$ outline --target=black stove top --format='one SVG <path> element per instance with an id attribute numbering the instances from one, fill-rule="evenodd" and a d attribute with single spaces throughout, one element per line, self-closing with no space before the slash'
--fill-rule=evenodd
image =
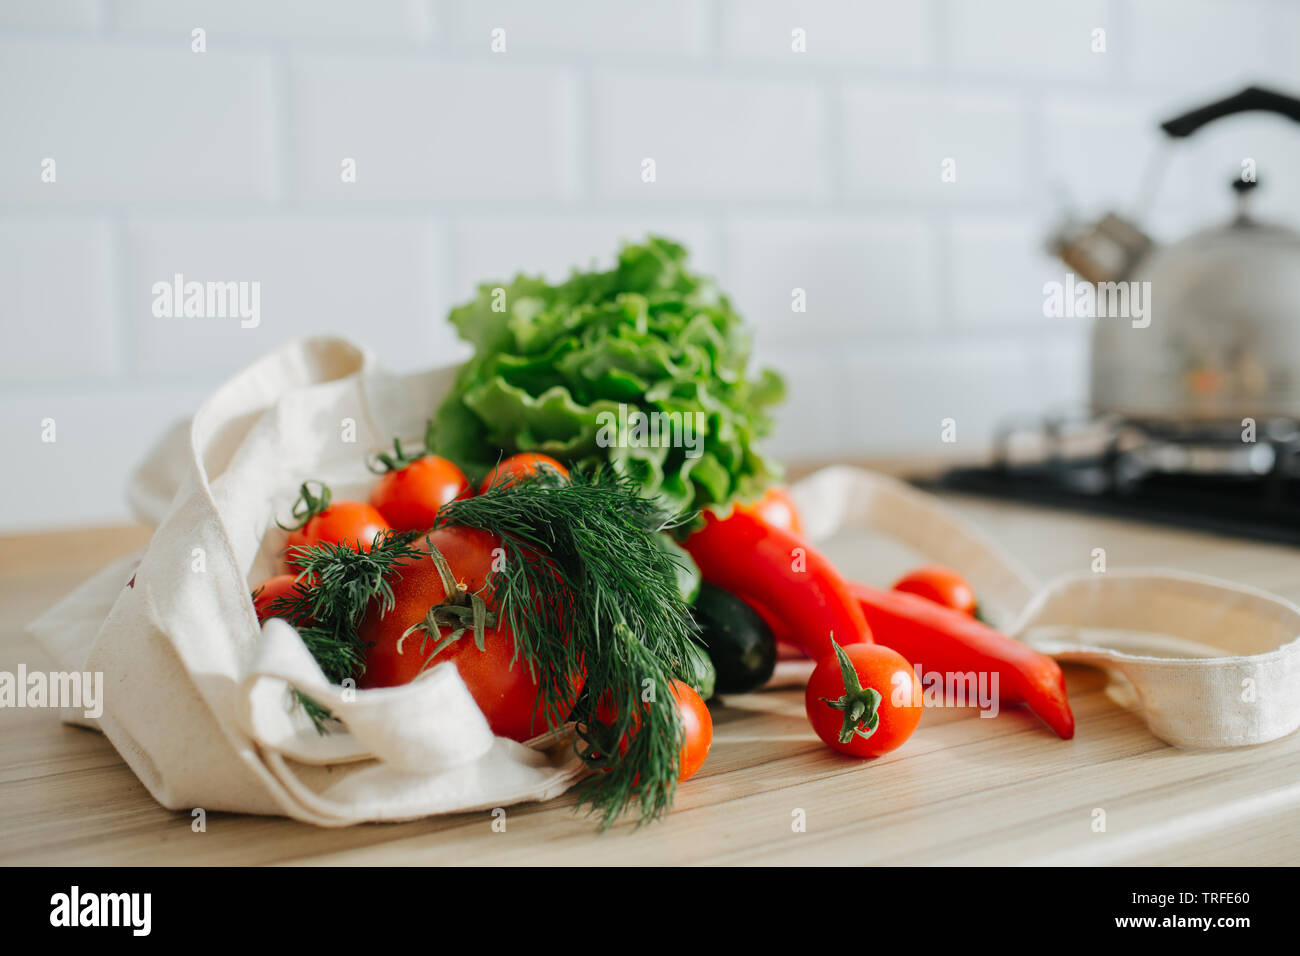
<path id="1" fill-rule="evenodd" d="M 1028 430 L 1038 441 L 1037 453 L 1028 458 L 1011 456 L 1013 431 L 1008 429 L 998 436 L 993 464 L 954 468 L 936 478 L 916 480 L 918 487 L 951 490 L 1209 531 L 1228 535 L 1300 545 L 1300 432 L 1276 428 L 1251 445 L 1230 438 L 1185 440 L 1135 423 L 1087 422 L 1095 433 L 1092 451 L 1067 451 L 1062 423 L 1050 420 Z M 1024 427 L 1013 430 L 1023 436 Z"/>

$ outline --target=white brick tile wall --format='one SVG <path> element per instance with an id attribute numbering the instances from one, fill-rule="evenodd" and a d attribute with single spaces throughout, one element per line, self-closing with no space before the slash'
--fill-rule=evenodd
<path id="1" fill-rule="evenodd" d="M 847 363 L 844 356 L 825 350 L 773 349 L 760 339 L 754 357 L 756 366 L 771 367 L 783 374 L 787 389 L 787 400 L 774 411 L 775 426 L 769 443 L 772 453 L 782 460 L 828 461 L 844 457 L 848 445 L 843 434 L 844 424 L 851 411 L 847 401 Z"/>
<path id="2" fill-rule="evenodd" d="M 955 92 L 899 92 L 880 86 L 852 86 L 845 91 L 843 101 L 844 159 L 847 188 L 855 195 L 882 199 L 902 196 L 948 203 L 971 199 L 1025 199 L 1035 186 L 1030 136 L 1025 111 L 1015 98 L 1002 95 Z M 942 174 L 955 169 L 955 179 Z"/>
<path id="3" fill-rule="evenodd" d="M 792 386 L 772 447 L 792 459 L 923 453 L 976 454 L 1000 419 L 1086 400 L 1087 325 L 1042 316 L 1042 282 L 1065 274 L 1041 249 L 1067 199 L 1083 215 L 1140 204 L 1148 157 L 1168 153 L 1142 223 L 1163 240 L 1224 218 L 1232 207 L 1227 182 L 1247 156 L 1258 161 L 1261 186 L 1253 200 L 1260 217 L 1300 225 L 1300 128 L 1271 116 L 1235 117 L 1166 150 L 1154 123 L 1258 80 L 1300 94 L 1300 6 L 1287 0 L 711 0 L 375 0 L 364 4 L 333 0 L 8 0 L 0 8 L 0 438 L 8 449 L 38 440 L 41 417 L 58 418 L 59 444 L 31 449 L 0 506 L 0 530 L 122 518 L 122 481 L 165 423 L 266 348 L 302 333 L 339 332 L 366 343 L 397 369 L 456 359 L 465 352 L 442 317 L 481 281 L 527 270 L 561 279 L 573 265 L 609 264 L 619 239 L 657 232 L 683 241 L 754 325 L 758 358 L 780 367 Z M 240 330 L 238 320 L 153 318 L 152 284 L 178 273 L 200 281 L 261 281 L 262 325 Z M 939 444 L 938 422 L 958 418 L 959 443 Z M 189 51 L 194 27 L 207 30 L 208 53 Z M 807 313 L 789 311 L 794 287 L 806 289 Z M 506 53 L 490 50 L 494 27 L 506 29 Z M 792 52 L 792 29 L 806 30 L 807 53 Z M 357 182 L 342 182 L 343 159 L 356 159 Z M 1106 53 L 1090 50 L 1095 28 L 1106 29 Z M 43 159 L 56 160 L 57 181 L 42 183 Z M 642 182 L 643 159 L 655 159 L 656 182 Z M 956 161 L 956 182 L 942 181 L 944 159 Z M 76 480 L 90 461 L 100 481 Z"/>
<path id="4" fill-rule="evenodd" d="M 1164 137 L 1156 132 L 1158 121 L 1173 115 L 1177 110 L 1157 111 L 1148 104 L 1127 102 L 1118 105 L 1094 94 L 1083 96 L 1066 94 L 1047 97 L 1043 106 L 1043 141 L 1044 175 L 1050 190 L 1082 213 L 1096 213 L 1103 209 L 1129 205 L 1138 202 L 1146 167 L 1156 150 L 1164 146 Z"/>
<path id="5" fill-rule="evenodd" d="M 132 45 L 0 39 L 0 58 L 4 71 L 4 93 L 0 97 L 0 125 L 7 147 L 0 150 L 0 201 L 56 202 L 70 200 L 152 201 L 157 200 L 199 201 L 270 198 L 272 169 L 269 61 L 264 56 L 188 52 L 187 45 L 176 49 Z M 42 164 L 47 157 L 55 160 L 55 183 L 42 182 Z"/>
<path id="6" fill-rule="evenodd" d="M 938 319 L 939 300 L 936 279 L 939 263 L 933 227 L 906 219 L 894 221 L 741 221 L 730 224 L 725 237 L 730 261 L 725 280 L 739 309 L 754 324 L 758 334 L 770 342 L 828 342 L 877 335 L 902 336 L 932 327 Z M 794 311 L 800 289 L 806 311 Z"/>
<path id="7" fill-rule="evenodd" d="M 851 359 L 845 376 L 847 401 L 841 416 L 840 455 L 853 448 L 887 448 L 900 453 L 932 457 L 974 457 L 987 446 L 998 425 L 1010 415 L 1041 408 L 1034 350 L 1022 340 L 946 339 L 906 345 L 881 345 Z M 943 421 L 950 418 L 955 421 L 955 443 L 942 441 Z"/>
<path id="8" fill-rule="evenodd" d="M 419 221 L 344 221 L 329 219 L 280 220 L 259 218 L 194 222 L 159 219 L 134 221 L 128 227 L 125 303 L 128 333 L 135 347 L 133 374 L 140 379 L 173 380 L 199 376 L 214 383 L 278 344 L 309 333 L 344 333 L 365 342 L 392 367 L 407 368 L 437 364 L 454 337 L 444 318 L 448 302 L 442 281 L 447 251 L 434 227 Z M 155 318 L 153 283 L 170 282 L 177 272 L 187 281 L 260 281 L 260 325 L 245 329 L 237 318 Z"/>
<path id="9" fill-rule="evenodd" d="M 882 0 L 724 0 L 722 46 L 726 53 L 740 57 L 755 57 L 796 66 L 825 62 L 850 63 L 856 66 L 879 66 L 920 68 L 933 65 L 937 58 L 934 3 L 928 0 L 899 3 Z M 801 54 L 794 51 L 799 44 L 807 51 Z"/>
<path id="10" fill-rule="evenodd" d="M 70 29 L 93 29 L 98 27 L 102 21 L 103 0 L 8 0 L 0 6 L 0 28 L 45 29 L 49 28 Z"/>
<path id="11" fill-rule="evenodd" d="M 1128 14 L 1132 22 L 1131 62 L 1134 79 L 1147 86 L 1190 91 L 1194 99 L 1213 98 L 1220 90 L 1249 82 L 1274 82 L 1295 87 L 1300 78 L 1300 20 L 1293 4 L 1259 0 L 1227 4 L 1217 0 L 1145 0 L 1131 5 Z"/>
<path id="12" fill-rule="evenodd" d="M 133 469 L 172 423 L 192 414 L 203 397 L 201 390 L 185 387 L 157 388 L 131 387 L 60 390 L 41 388 L 20 396 L 8 396 L 0 404 L 0 441 L 6 449 L 6 462 L 19 466 L 5 468 L 5 494 L 0 497 L 0 529 L 44 529 L 130 520 L 123 493 Z M 54 419 L 54 442 L 43 441 L 45 419 Z"/>
<path id="13" fill-rule="evenodd" d="M 601 73 L 594 78 L 593 122 L 597 171 L 594 177 L 601 196 L 638 199 L 650 205 L 664 198 L 715 199 L 808 199 L 825 195 L 828 185 L 828 167 L 823 142 L 827 117 L 823 94 L 809 83 L 739 82 L 695 74 Z M 654 160 L 655 182 L 643 181 L 643 160 Z"/>
<path id="14" fill-rule="evenodd" d="M 1125 37 L 1116 37 L 1106 0 L 957 0 L 948 4 L 947 39 L 955 69 L 982 74 L 1055 77 L 1095 83 L 1105 81 L 1113 66 L 1112 43 L 1125 43 Z M 1092 52 L 1095 44 L 1105 52 Z M 1094 36 L 1094 31 L 1101 29 L 1105 34 Z"/>
<path id="15" fill-rule="evenodd" d="M 1073 319 L 1043 317 L 1044 283 L 1050 281 L 1065 282 L 1067 267 L 1042 250 L 1046 226 L 1035 222 L 976 216 L 954 218 L 948 230 L 953 293 L 951 306 L 954 320 L 964 326 L 1007 329 L 1013 334 L 1027 326 L 1039 326 L 1051 323 L 1065 325 L 1078 321 Z"/>
<path id="16" fill-rule="evenodd" d="M 707 50 L 711 6 L 708 0 L 657 0 L 653 3 L 613 3 L 608 0 L 552 0 L 546 4 L 523 0 L 452 0 L 447 5 L 447 42 L 462 50 L 493 53 L 494 31 L 503 30 L 495 39 L 504 42 L 504 54 L 534 55 L 540 52 L 555 51 L 571 52 L 593 57 L 627 54 L 698 56 Z"/>
<path id="17" fill-rule="evenodd" d="M 118 358 L 114 319 L 115 283 L 112 273 L 109 226 L 99 220 L 49 222 L 31 217 L 0 219 L 0 290 L 4 290 L 0 313 L 5 346 L 0 351 L 0 382 L 78 381 L 106 377 L 116 370 Z"/>
<path id="18" fill-rule="evenodd" d="M 443 65 L 415 59 L 354 59 L 312 56 L 293 60 L 290 70 L 293 145 L 291 192 L 304 199 L 474 199 L 490 201 L 567 197 L 574 189 L 569 159 L 573 149 L 573 81 L 560 71 L 503 64 Z M 342 164 L 346 157 L 356 160 L 356 182 L 344 182 Z"/>
<path id="19" fill-rule="evenodd" d="M 192 29 L 201 27 L 207 32 L 209 52 L 220 48 L 220 39 L 269 38 L 288 40 L 334 40 L 355 43 L 390 42 L 399 45 L 415 45 L 427 42 L 433 33 L 432 7 L 426 0 L 366 0 L 365 4 L 342 0 L 210 0 L 113 0 L 113 20 L 118 29 L 132 33 L 172 35 L 188 45 Z"/>

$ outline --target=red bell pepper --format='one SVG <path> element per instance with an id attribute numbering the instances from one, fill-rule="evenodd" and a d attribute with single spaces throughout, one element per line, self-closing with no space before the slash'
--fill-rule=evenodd
<path id="1" fill-rule="evenodd" d="M 690 536 L 683 544 L 698 566 L 704 579 L 760 608 L 765 618 L 776 621 L 782 633 L 803 647 L 815 661 L 833 653 L 832 632 L 840 645 L 872 642 L 871 632 L 860 606 L 845 581 L 827 559 L 793 532 L 769 523 L 753 511 L 737 508 L 725 519 L 706 511 L 704 527 Z"/>
<path id="2" fill-rule="evenodd" d="M 911 593 L 880 590 L 854 583 L 851 587 L 878 642 L 899 652 L 916 667 L 943 673 L 997 673 L 1000 703 L 1025 704 L 1065 740 L 1074 734 L 1074 719 L 1068 702 L 1063 673 L 1056 661 L 1004 635 L 964 613 Z"/>

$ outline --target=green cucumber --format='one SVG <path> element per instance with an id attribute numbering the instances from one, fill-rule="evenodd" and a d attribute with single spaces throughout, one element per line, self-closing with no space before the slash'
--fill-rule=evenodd
<path id="1" fill-rule="evenodd" d="M 758 613 L 738 597 L 705 581 L 692 609 L 701 629 L 700 640 L 705 646 L 716 671 L 716 693 L 745 693 L 763 686 L 772 676 L 777 658 L 776 642 L 771 630 Z"/>

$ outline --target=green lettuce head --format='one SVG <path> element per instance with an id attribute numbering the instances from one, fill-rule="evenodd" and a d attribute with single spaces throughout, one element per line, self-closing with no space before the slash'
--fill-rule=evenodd
<path id="1" fill-rule="evenodd" d="M 519 274 L 512 282 L 481 284 L 475 300 L 452 310 L 450 320 L 476 351 L 436 415 L 435 451 L 460 463 L 476 479 L 505 455 L 534 450 L 582 467 L 607 462 L 638 480 L 646 493 L 674 511 L 684 512 L 756 497 L 779 475 L 779 467 L 759 451 L 757 442 L 771 430 L 768 409 L 784 396 L 783 381 L 770 369 L 748 379 L 749 336 L 739 315 L 710 279 L 689 272 L 683 246 L 651 236 L 644 244 L 623 246 L 614 269 L 607 272 L 577 272 L 558 286 Z"/>

